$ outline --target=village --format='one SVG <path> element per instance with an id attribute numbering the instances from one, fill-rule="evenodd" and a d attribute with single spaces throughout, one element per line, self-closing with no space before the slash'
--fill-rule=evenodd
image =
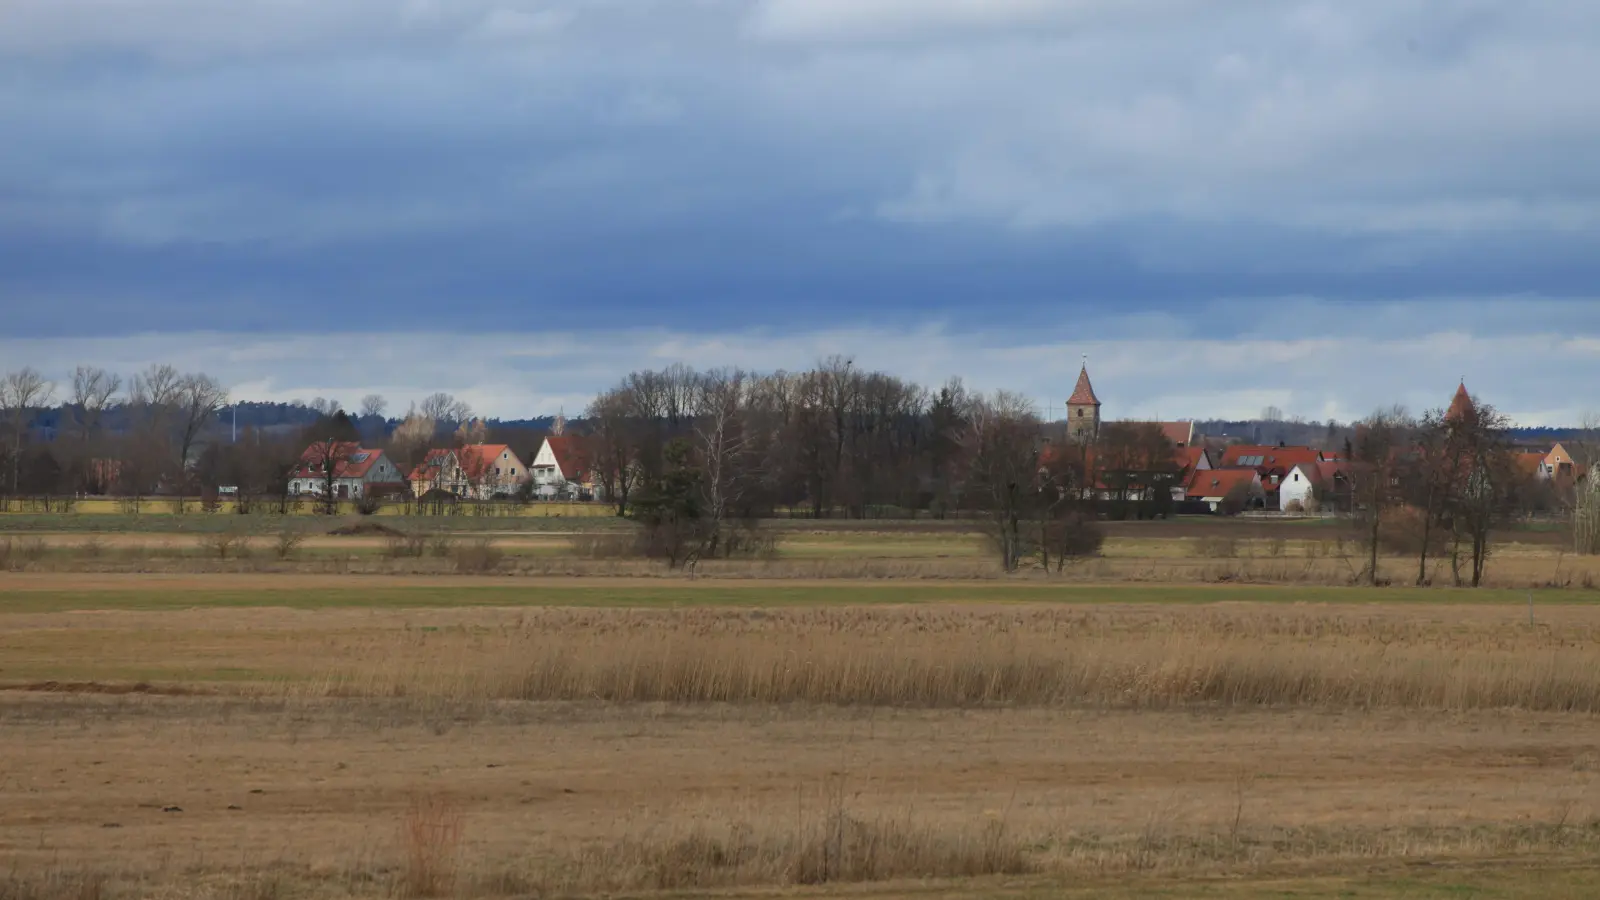
<path id="1" fill-rule="evenodd" d="M 1352 512 L 1358 461 L 1348 440 L 1341 446 L 1262 444 L 1200 433 L 1193 420 L 1159 421 L 1107 420 L 1085 363 L 1066 405 L 1066 414 L 1037 452 L 1042 472 L 1062 463 L 1076 467 L 1084 499 L 1151 505 L 1158 498 L 1160 513 L 1223 514 L 1335 515 Z M 526 460 L 510 443 L 458 443 L 428 449 L 420 464 L 405 471 L 379 447 L 367 447 L 356 441 L 321 441 L 308 445 L 288 479 L 287 494 L 294 498 L 332 497 L 341 500 L 410 500 L 421 504 L 503 500 L 553 500 L 606 502 L 621 473 L 596 470 L 593 435 L 571 432 L 562 416 Z M 1512 447 L 1508 458 L 1516 473 L 1538 495 L 1540 507 L 1559 506 L 1586 480 L 1587 470 L 1559 441 L 1546 448 Z M 1470 415 L 1474 401 L 1462 382 L 1444 412 L 1447 421 Z"/>

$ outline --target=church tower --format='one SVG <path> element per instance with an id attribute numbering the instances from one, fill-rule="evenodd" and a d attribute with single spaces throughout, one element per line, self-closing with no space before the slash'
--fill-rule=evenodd
<path id="1" fill-rule="evenodd" d="M 1095 394 L 1087 372 L 1085 360 L 1074 390 L 1067 402 L 1068 418 L 1068 435 L 1075 440 L 1085 442 L 1092 441 L 1097 437 L 1101 419 L 1101 403 Z"/>

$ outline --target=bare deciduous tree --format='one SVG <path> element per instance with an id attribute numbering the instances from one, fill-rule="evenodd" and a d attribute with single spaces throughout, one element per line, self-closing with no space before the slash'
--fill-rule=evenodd
<path id="1" fill-rule="evenodd" d="M 424 418 L 432 420 L 440 425 L 456 426 L 472 418 L 472 411 L 470 405 L 445 392 L 437 392 L 425 398 L 418 408 L 418 413 Z"/>
<path id="2" fill-rule="evenodd" d="M 1008 572 L 1017 570 L 1025 551 L 1022 522 L 1035 495 L 1039 467 L 1040 424 L 1031 411 L 1033 406 L 1019 395 L 1002 391 L 988 397 L 974 397 L 965 416 L 967 423 L 962 443 L 967 454 L 968 492 L 983 511 L 990 536 L 999 552 L 1003 568 Z"/>
<path id="3" fill-rule="evenodd" d="M 1413 424 L 1404 408 L 1396 406 L 1376 412 L 1357 425 L 1357 434 L 1353 443 L 1354 465 L 1351 470 L 1353 504 L 1362 544 L 1368 561 L 1362 573 L 1369 585 L 1379 585 L 1379 558 L 1384 528 L 1390 520 L 1390 512 L 1403 501 L 1400 465 Z"/>
<path id="4" fill-rule="evenodd" d="M 72 396 L 73 414 L 80 440 L 86 442 L 93 438 L 100 426 L 104 414 L 123 385 L 121 377 L 98 367 L 79 366 L 74 370 Z"/>
<path id="5" fill-rule="evenodd" d="M 391 436 L 391 455 L 395 462 L 407 471 L 422 461 L 434 439 L 439 424 L 435 420 L 420 413 L 414 405 Z"/>
<path id="6" fill-rule="evenodd" d="M 184 472 L 194 445 L 207 426 L 213 423 L 217 413 L 228 402 L 229 392 L 219 381 L 202 373 L 191 373 L 180 377 L 174 402 L 179 472 Z"/>
<path id="7" fill-rule="evenodd" d="M 1518 491 L 1520 476 L 1511 458 L 1511 449 L 1507 434 L 1511 424 L 1507 418 L 1489 405 L 1475 401 L 1471 414 L 1463 417 L 1458 427 L 1462 433 L 1459 444 L 1466 457 L 1466 477 L 1458 490 L 1452 516 L 1452 572 L 1457 584 L 1461 584 L 1460 547 L 1466 545 L 1470 566 L 1470 583 L 1473 588 L 1481 585 L 1492 549 L 1491 532 L 1505 521 Z"/>
<path id="8" fill-rule="evenodd" d="M 360 417 L 382 417 L 387 409 L 388 401 L 381 395 L 374 393 L 364 396 L 360 402 Z"/>
<path id="9" fill-rule="evenodd" d="M 726 369 L 704 373 L 699 379 L 699 389 L 694 402 L 694 433 L 705 476 L 700 481 L 703 498 L 700 506 L 706 543 L 701 555 L 715 557 L 726 541 L 730 507 L 739 501 L 756 480 L 750 452 L 751 447 L 744 421 L 748 377 L 743 371 Z"/>
<path id="10" fill-rule="evenodd" d="M 1600 555 L 1600 473 L 1595 470 L 1600 461 L 1600 415 L 1585 414 L 1579 433 L 1563 443 L 1573 457 L 1575 489 L 1572 517 L 1575 552 L 1584 555 Z"/>
<path id="11" fill-rule="evenodd" d="M 630 498 L 640 476 L 640 468 L 637 458 L 640 424 L 634 413 L 634 402 L 625 384 L 602 394 L 591 403 L 585 414 L 592 430 L 593 465 L 596 479 L 608 500 L 614 505 L 618 516 L 626 515 L 629 509 Z"/>
<path id="12" fill-rule="evenodd" d="M 0 382 L 0 412 L 4 413 L 5 421 L 11 438 L 10 465 L 11 472 L 10 487 L 12 495 L 18 492 L 19 486 L 22 441 L 34 410 L 49 403 L 54 392 L 54 383 L 48 380 L 38 371 L 30 367 L 25 367 L 7 374 Z"/>

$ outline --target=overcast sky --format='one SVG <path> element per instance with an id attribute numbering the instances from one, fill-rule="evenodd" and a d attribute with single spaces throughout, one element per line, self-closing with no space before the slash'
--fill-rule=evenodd
<path id="1" fill-rule="evenodd" d="M 1049 408 L 1062 404 L 1085 353 L 1109 416 L 1251 416 L 1269 403 L 1310 418 L 1352 418 L 1397 400 L 1417 409 L 1446 403 L 1458 380 L 1527 424 L 1571 422 L 1600 400 L 1600 91 L 1600 4 L 1557 0 L 1232 0 L 33 0 L 0 0 L 0 368 L 33 363 L 58 378 L 82 361 L 128 370 L 159 360 L 218 374 L 245 400 L 388 395 L 395 406 L 442 388 L 497 416 L 571 412 L 630 368 L 671 363 L 800 368 L 834 351 L 910 378 L 1019 389 Z"/>

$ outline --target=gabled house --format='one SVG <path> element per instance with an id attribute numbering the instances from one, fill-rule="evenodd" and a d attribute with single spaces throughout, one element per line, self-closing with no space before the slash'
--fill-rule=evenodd
<path id="1" fill-rule="evenodd" d="M 530 470 L 509 446 L 504 444 L 475 444 L 456 449 L 457 460 L 471 496 L 476 499 L 490 499 L 495 497 L 516 495 L 522 483 L 531 479 Z"/>
<path id="2" fill-rule="evenodd" d="M 1303 464 L 1312 465 L 1337 458 L 1332 454 L 1309 446 L 1277 446 L 1240 444 L 1225 447 L 1219 464 L 1219 468 L 1254 468 L 1260 476 L 1263 490 L 1267 498 L 1266 508 L 1281 509 L 1280 488 L 1294 466 Z"/>
<path id="3" fill-rule="evenodd" d="M 1547 480 L 1559 478 L 1574 479 L 1579 473 L 1579 466 L 1574 461 L 1571 455 L 1560 443 L 1556 443 L 1549 453 L 1541 455 L 1538 464 L 1535 468 L 1535 474 L 1539 477 Z"/>
<path id="4" fill-rule="evenodd" d="M 531 476 L 530 470 L 507 444 L 479 444 L 453 448 L 432 449 L 412 472 L 410 479 L 413 494 L 419 497 L 432 491 L 442 491 L 459 498 L 482 500 L 514 495 Z"/>
<path id="5" fill-rule="evenodd" d="M 1232 496 L 1246 509 L 1262 509 L 1265 494 L 1259 473 L 1254 468 L 1218 468 L 1193 471 L 1185 486 L 1186 500 L 1203 503 L 1214 513 L 1222 509 Z"/>
<path id="6" fill-rule="evenodd" d="M 318 442 L 308 447 L 290 473 L 288 484 L 289 494 L 299 496 L 322 496 L 328 487 L 331 466 L 332 489 L 336 499 L 358 499 L 362 497 L 398 493 L 405 489 L 405 481 L 400 471 L 388 458 L 382 450 L 363 448 L 355 442 Z"/>
<path id="7" fill-rule="evenodd" d="M 1333 501 L 1348 495 L 1352 488 L 1351 463 L 1339 460 L 1325 460 L 1317 462 L 1295 464 L 1280 481 L 1278 493 L 1278 509 L 1282 511 L 1317 511 L 1323 501 Z"/>
<path id="8" fill-rule="evenodd" d="M 462 482 L 458 462 L 453 449 L 445 448 L 429 449 L 424 459 L 411 471 L 407 479 L 413 496 L 420 497 L 433 491 L 441 491 L 459 496 L 458 489 Z"/>
<path id="9" fill-rule="evenodd" d="M 586 447 L 580 437 L 575 435 L 553 435 L 545 439 L 532 463 L 531 468 L 536 495 L 548 499 L 563 497 L 580 499 L 594 497 L 595 489 Z"/>

